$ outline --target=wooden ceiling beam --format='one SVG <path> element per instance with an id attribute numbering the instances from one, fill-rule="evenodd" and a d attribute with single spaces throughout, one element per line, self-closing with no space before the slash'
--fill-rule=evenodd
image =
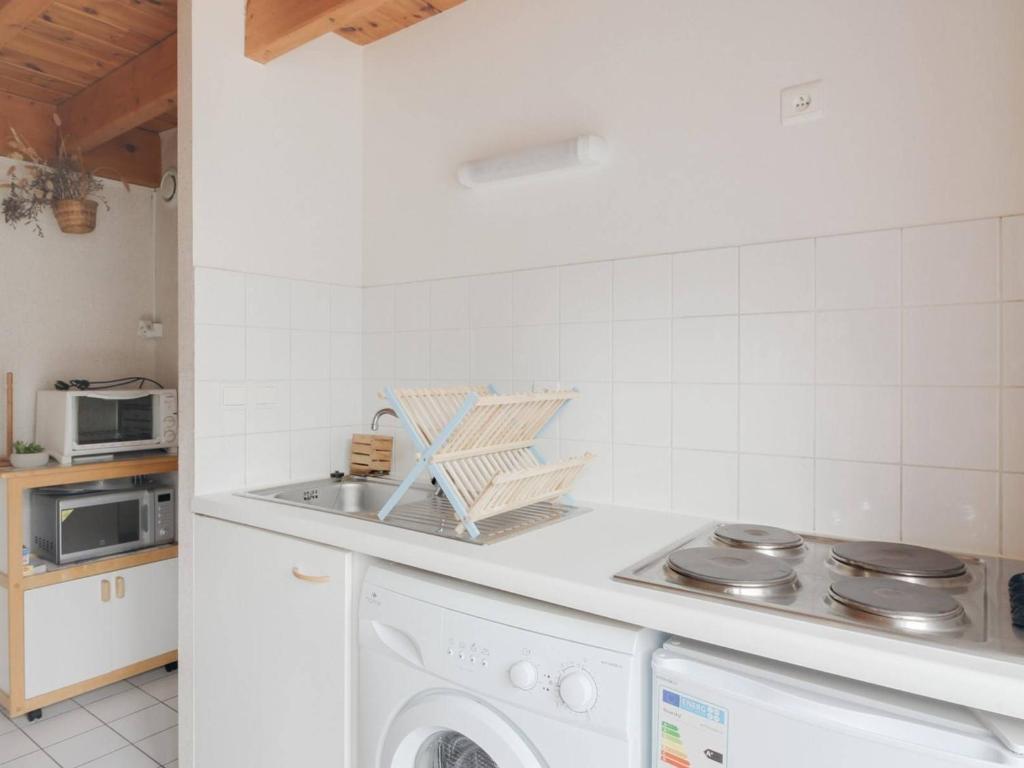
<path id="1" fill-rule="evenodd" d="M 54 0 L 0 0 L 0 49 L 23 31 L 25 27 L 33 22 L 52 5 Z"/>
<path id="2" fill-rule="evenodd" d="M 389 0 L 247 0 L 246 19 L 245 53 L 247 57 L 262 63 L 266 63 L 322 35 L 350 25 L 385 5 Z"/>
<path id="3" fill-rule="evenodd" d="M 64 102 L 58 107 L 66 137 L 86 151 L 100 146 L 154 118 L 176 109 L 177 89 L 177 41 L 176 33 Z"/>

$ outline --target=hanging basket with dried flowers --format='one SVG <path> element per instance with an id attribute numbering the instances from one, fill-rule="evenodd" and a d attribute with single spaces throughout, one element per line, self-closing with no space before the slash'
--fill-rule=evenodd
<path id="1" fill-rule="evenodd" d="M 8 193 L 2 202 L 4 221 L 12 226 L 22 223 L 33 225 L 39 237 L 44 236 L 38 217 L 45 208 L 51 208 L 62 232 L 72 234 L 85 234 L 95 230 L 98 203 L 102 202 L 109 211 L 109 206 L 102 194 L 103 186 L 93 173 L 85 169 L 80 151 L 69 149 L 60 130 L 60 119 L 55 113 L 54 120 L 58 128 L 59 143 L 56 157 L 50 163 L 30 145 L 12 128 L 9 144 L 12 158 L 21 162 L 23 166 L 11 165 L 7 172 L 8 181 L 0 186 L 8 187 Z"/>

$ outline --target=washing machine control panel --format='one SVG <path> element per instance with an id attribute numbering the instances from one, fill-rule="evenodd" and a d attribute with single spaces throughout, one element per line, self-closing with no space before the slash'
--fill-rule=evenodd
<path id="1" fill-rule="evenodd" d="M 625 720 L 622 709 L 629 700 L 630 656 L 504 625 L 485 622 L 450 611 L 446 618 L 442 657 L 447 663 L 447 676 L 451 679 L 486 696 L 500 698 L 575 722 L 581 721 L 594 725 L 620 726 Z"/>

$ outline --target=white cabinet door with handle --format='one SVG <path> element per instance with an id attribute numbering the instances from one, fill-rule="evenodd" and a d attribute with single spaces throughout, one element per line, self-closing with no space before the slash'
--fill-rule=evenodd
<path id="1" fill-rule="evenodd" d="M 229 765 L 263 768 L 306 765 L 342 768 L 349 765 L 351 695 L 351 585 L 352 555 L 341 550 L 222 521 L 197 516 L 195 527 L 195 768 L 219 768 Z"/>
<path id="2" fill-rule="evenodd" d="M 117 669 L 176 650 L 177 646 L 177 558 L 144 565 L 110 574 L 113 585 L 113 631 L 112 642 L 113 668 Z"/>
<path id="3" fill-rule="evenodd" d="M 29 698 L 107 673 L 112 669 L 111 638 L 113 612 L 115 603 L 113 595 L 113 573 L 95 576 L 25 591 L 25 696 Z"/>

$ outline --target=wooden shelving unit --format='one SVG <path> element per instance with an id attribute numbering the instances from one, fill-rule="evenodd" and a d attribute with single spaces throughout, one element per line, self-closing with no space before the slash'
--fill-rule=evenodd
<path id="1" fill-rule="evenodd" d="M 177 472 L 178 458 L 172 454 L 107 462 L 66 466 L 53 464 L 37 469 L 0 468 L 0 501 L 6 520 L 2 530 L 6 536 L 0 579 L 0 588 L 6 592 L 8 691 L 0 690 L 0 703 L 11 718 L 177 660 L 177 651 L 167 652 L 37 695 L 26 697 L 25 680 L 26 649 L 25 598 L 28 592 L 134 568 L 177 558 L 178 545 L 167 545 L 52 569 L 40 574 L 22 575 L 23 524 L 27 517 L 22 505 L 26 492 L 33 489 L 76 483 Z M 76 638 L 69 634 L 68 643 L 76 643 Z M 53 627 L 56 634 L 65 628 Z"/>

